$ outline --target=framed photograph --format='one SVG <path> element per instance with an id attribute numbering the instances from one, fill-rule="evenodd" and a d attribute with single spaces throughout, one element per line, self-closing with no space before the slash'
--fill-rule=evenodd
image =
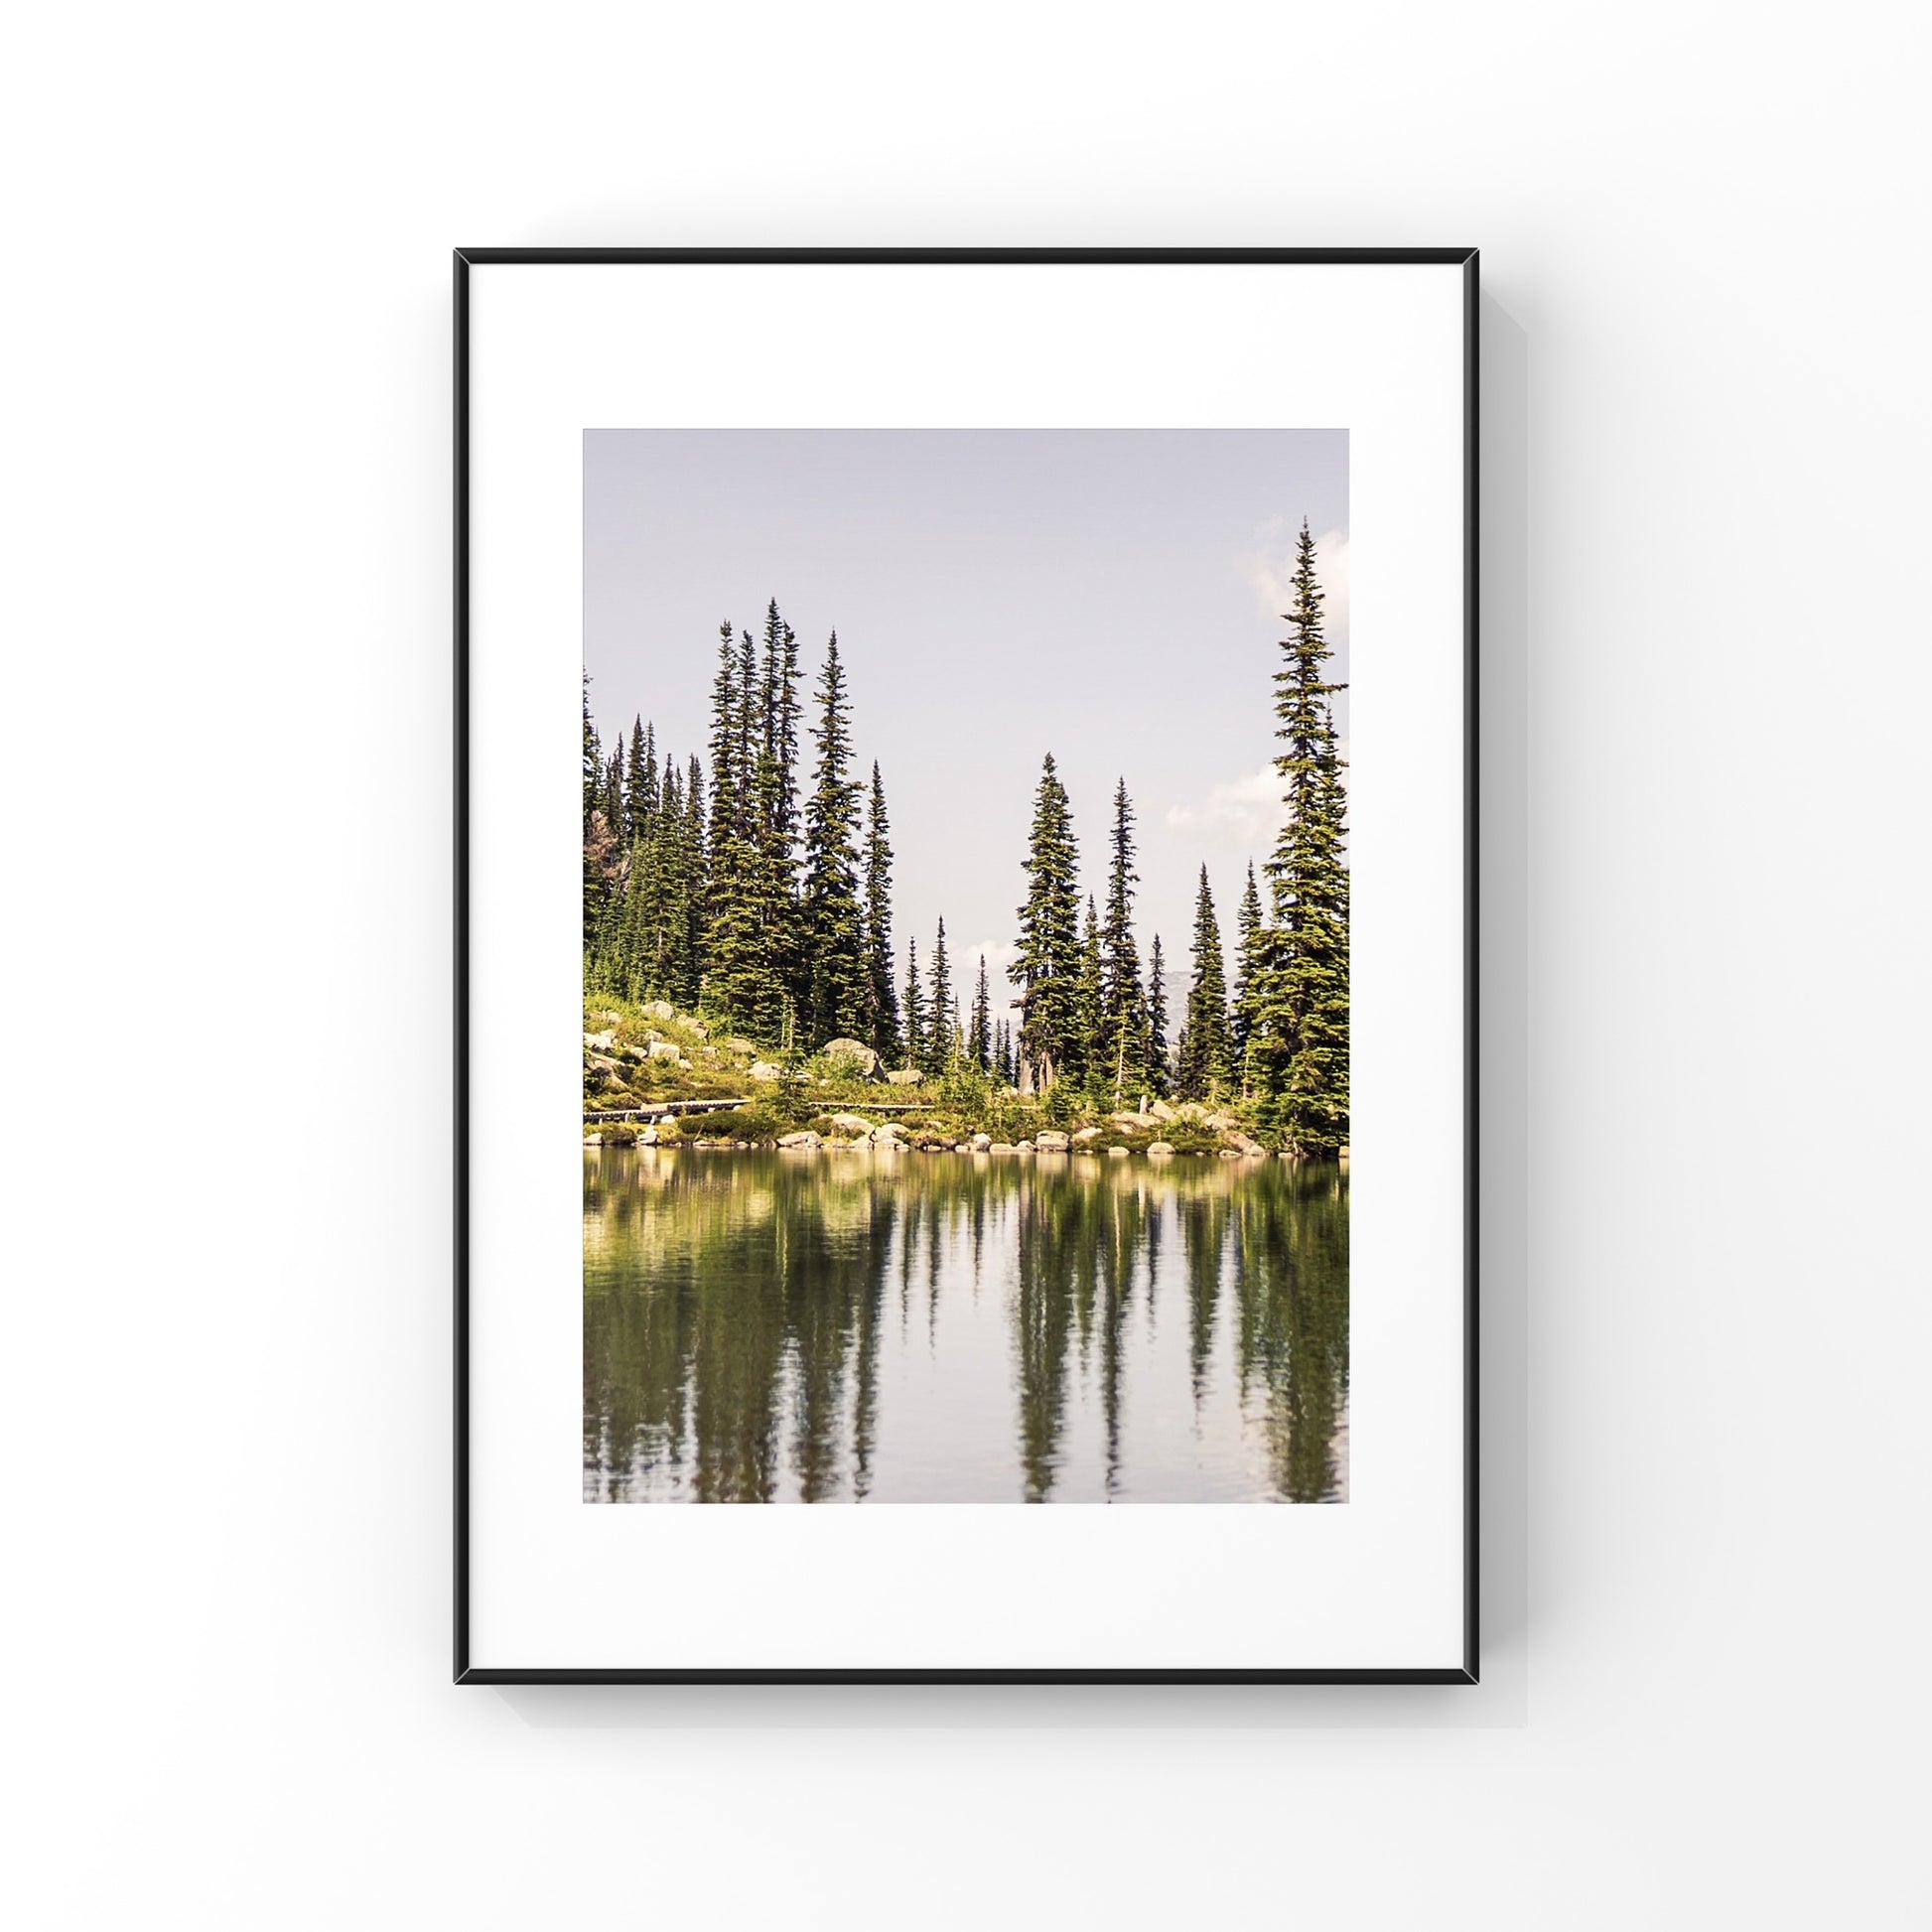
<path id="1" fill-rule="evenodd" d="M 1473 250 L 750 252 L 462 249 L 456 257 L 456 1674 L 459 1681 L 1202 1681 L 1473 1683 L 1476 1679 L 1474 834 L 1476 257 Z"/>

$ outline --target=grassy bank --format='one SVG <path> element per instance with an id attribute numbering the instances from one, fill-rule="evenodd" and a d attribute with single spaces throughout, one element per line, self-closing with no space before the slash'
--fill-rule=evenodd
<path id="1" fill-rule="evenodd" d="M 621 1112 L 677 1103 L 736 1100 L 738 1107 L 668 1119 L 585 1123 L 586 1145 L 856 1147 L 890 1142 L 924 1151 L 1069 1151 L 1095 1154 L 1253 1155 L 1266 1152 L 1239 1104 L 1150 1102 L 1148 1109 L 1099 1107 L 1073 1095 L 1063 1083 L 1043 1099 L 1023 1095 L 975 1070 L 963 1069 L 915 1084 L 888 1082 L 883 1069 L 867 1072 L 840 1053 L 784 1058 L 777 1051 L 660 1003 L 638 1006 L 598 996 L 584 1005 L 584 1112 Z"/>

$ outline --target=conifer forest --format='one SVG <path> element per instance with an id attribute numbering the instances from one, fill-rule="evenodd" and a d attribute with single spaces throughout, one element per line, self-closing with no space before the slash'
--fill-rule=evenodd
<path id="1" fill-rule="evenodd" d="M 1003 984 L 956 971 L 943 916 L 929 933 L 895 931 L 894 867 L 919 861 L 893 846 L 889 773 L 854 734 L 854 699 L 835 630 L 809 658 L 773 599 L 757 633 L 726 621 L 717 632 L 706 744 L 667 747 L 645 715 L 605 735 L 585 676 L 582 782 L 586 1115 L 595 1138 L 705 1139 L 707 1097 L 741 1100 L 710 1137 L 751 1144 L 832 1140 L 824 1098 L 850 1098 L 853 1078 L 898 1088 L 907 1137 L 919 1142 L 922 1103 L 948 1145 L 1018 1147 L 1081 1120 L 1134 1147 L 1130 1116 L 1174 1135 L 1202 1119 L 1245 1148 L 1311 1164 L 1345 1158 L 1349 1135 L 1349 887 L 1346 790 L 1313 538 L 1304 520 L 1278 636 L 1255 650 L 1253 716 L 1229 724 L 1267 750 L 1280 782 L 1281 829 L 1263 866 L 1216 881 L 1202 861 L 1184 963 L 1136 917 L 1136 804 L 1129 772 L 1108 798 L 1079 801 L 1104 827 L 1104 866 L 1082 877 L 1075 811 L 1050 746 L 1041 745 L 1026 848 L 1013 852 L 1014 955 Z M 662 1111 L 683 1092 L 685 1116 Z"/>

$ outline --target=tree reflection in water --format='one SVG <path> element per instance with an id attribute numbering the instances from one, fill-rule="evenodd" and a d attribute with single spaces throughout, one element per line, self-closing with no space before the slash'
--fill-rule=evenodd
<path id="1" fill-rule="evenodd" d="M 1345 1500 L 1348 1355 L 1347 1177 L 1333 1168 L 1194 1159 L 612 1151 L 585 1152 L 584 1497 L 593 1502 Z"/>

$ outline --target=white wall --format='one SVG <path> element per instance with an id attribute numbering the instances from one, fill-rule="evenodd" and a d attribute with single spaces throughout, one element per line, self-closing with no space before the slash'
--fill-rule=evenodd
<path id="1" fill-rule="evenodd" d="M 1635 4 L 1290 9 L 423 7 L 41 9 L 9 35 L 5 404 L 7 975 L 6 1736 L 17 1784 L 0 1902 L 24 1926 L 1167 1925 L 1214 1920 L 1358 1926 L 1902 1923 L 1923 1800 L 1926 1422 L 1924 741 L 1928 708 L 1923 11 Z M 454 243 L 1479 243 L 1485 252 L 1488 936 L 1488 1677 L 1479 1692 L 493 1692 L 447 1685 L 447 250 Z"/>

